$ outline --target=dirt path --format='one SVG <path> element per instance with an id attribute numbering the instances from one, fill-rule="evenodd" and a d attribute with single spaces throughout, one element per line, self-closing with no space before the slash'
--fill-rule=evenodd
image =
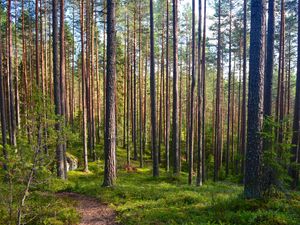
<path id="1" fill-rule="evenodd" d="M 115 220 L 116 215 L 114 211 L 105 204 L 101 203 L 97 199 L 74 193 L 65 192 L 56 194 L 60 197 L 66 197 L 75 200 L 77 203 L 75 207 L 81 216 L 81 220 L 79 224 L 80 225 L 113 225 L 117 224 Z"/>

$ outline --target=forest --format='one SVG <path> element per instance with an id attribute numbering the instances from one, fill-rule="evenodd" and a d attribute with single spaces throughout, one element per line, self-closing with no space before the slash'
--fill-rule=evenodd
<path id="1" fill-rule="evenodd" d="M 0 113 L 1 117 L 0 160 L 0 225 L 116 225 L 206 224 L 211 225 L 300 225 L 300 0 L 55 0 L 0 0 Z"/>

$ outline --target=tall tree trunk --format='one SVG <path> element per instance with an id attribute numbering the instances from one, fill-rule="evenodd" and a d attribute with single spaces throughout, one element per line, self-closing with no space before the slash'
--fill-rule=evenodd
<path id="1" fill-rule="evenodd" d="M 247 0 L 244 0 L 244 4 L 243 23 L 243 78 L 242 99 L 241 120 L 241 144 L 240 148 L 241 162 L 241 174 L 244 174 L 244 165 L 246 149 L 246 106 L 246 89 L 247 75 L 246 77 L 247 69 Z"/>
<path id="2" fill-rule="evenodd" d="M 88 155 L 87 136 L 87 112 L 86 107 L 87 109 L 86 100 L 86 86 L 85 82 L 86 80 L 85 75 L 86 77 L 85 62 L 85 49 L 84 45 L 85 41 L 84 36 L 84 20 L 83 22 L 84 14 L 84 0 L 81 0 L 80 13 L 80 19 L 81 47 L 81 64 L 82 82 L 81 86 L 82 90 L 82 112 L 83 120 L 82 124 L 83 128 L 83 154 L 84 166 L 83 171 L 86 172 L 88 171 Z"/>
<path id="3" fill-rule="evenodd" d="M 153 0 L 150 0 L 150 85 L 151 105 L 151 121 L 152 129 L 151 127 L 152 139 L 152 147 L 153 167 L 153 176 L 158 178 L 159 174 L 159 162 L 157 146 L 156 133 L 157 130 L 156 125 L 157 121 L 156 116 L 156 90 L 155 73 L 155 69 L 154 48 L 154 28 L 153 7 Z"/>
<path id="4" fill-rule="evenodd" d="M 173 0 L 173 101 L 172 122 L 172 135 L 173 133 L 172 139 L 173 155 L 174 165 L 173 171 L 175 175 L 179 175 L 180 171 L 179 160 L 180 162 L 179 147 L 179 136 L 178 125 L 179 127 L 178 120 L 178 74 L 177 67 L 178 59 L 178 43 L 177 39 L 178 27 L 178 0 Z"/>
<path id="5" fill-rule="evenodd" d="M 203 71 L 201 71 L 202 69 L 203 57 L 201 60 L 201 40 L 202 12 L 202 0 L 199 0 L 198 11 L 199 15 L 198 28 L 198 77 L 197 96 L 198 102 L 197 113 L 198 117 L 197 132 L 197 174 L 196 185 L 198 186 L 202 186 L 203 177 L 202 170 L 202 135 L 204 135 L 202 131 L 202 125 L 203 121 L 202 119 L 202 115 L 203 99 L 203 79 L 201 75 L 202 75 Z M 205 50 L 205 46 L 203 46 L 204 48 Z M 203 50 L 202 53 L 203 55 Z"/>
<path id="6" fill-rule="evenodd" d="M 15 41 L 14 39 L 15 45 L 15 74 L 16 72 L 15 81 L 15 102 L 16 120 L 16 126 L 19 130 L 20 128 L 20 105 L 19 88 L 19 74 L 18 65 L 19 67 L 18 58 L 18 50 L 17 33 L 17 29 L 15 25 Z M 17 0 L 15 0 L 15 24 L 17 24 L 17 10 L 18 6 L 17 4 Z"/>
<path id="7" fill-rule="evenodd" d="M 204 16 L 203 33 L 202 52 L 202 67 L 201 71 L 202 75 L 202 97 L 203 101 L 202 106 L 202 178 L 204 182 L 205 180 L 205 156 L 206 158 L 205 149 L 205 121 L 206 115 L 205 117 L 206 109 L 206 77 L 205 79 L 206 73 L 206 64 L 205 66 L 206 60 L 206 16 L 207 2 L 208 1 L 204 0 Z"/>
<path id="8" fill-rule="evenodd" d="M 169 172 L 170 166 L 170 149 L 169 151 L 170 141 L 169 139 L 170 135 L 170 110 L 169 103 L 170 99 L 170 95 L 169 86 L 170 88 L 169 81 L 169 0 L 167 0 L 166 11 L 166 25 L 167 23 L 166 30 L 166 98 L 165 113 L 166 119 L 165 117 L 166 125 L 165 149 L 166 167 L 166 171 Z"/>
<path id="9" fill-rule="evenodd" d="M 53 34 L 52 32 L 53 38 L 52 45 L 53 51 L 53 72 L 54 90 L 55 112 L 56 115 L 59 116 L 61 115 L 61 95 L 60 84 L 59 63 L 58 58 L 59 54 L 58 47 L 58 14 L 57 16 L 58 8 L 58 1 L 56 0 L 52 0 L 52 18 Z M 63 146 L 61 143 L 60 139 L 58 137 L 56 149 L 57 171 L 57 176 L 60 178 L 64 179 L 64 153 Z M 58 133 L 59 137 L 60 136 L 61 128 L 61 124 L 59 120 L 56 123 L 56 129 Z"/>
<path id="10" fill-rule="evenodd" d="M 249 77 L 248 122 L 247 148 L 245 166 L 245 179 L 244 194 L 246 198 L 259 198 L 262 196 L 261 181 L 262 151 L 262 138 L 260 132 L 262 131 L 263 119 L 263 88 L 264 77 L 265 33 L 265 0 L 251 0 L 251 20 L 250 43 L 250 60 Z"/>
<path id="11" fill-rule="evenodd" d="M 61 0 L 60 3 L 60 88 L 61 98 L 60 96 L 61 104 L 61 114 L 63 122 L 62 127 L 66 126 L 66 81 L 65 76 L 66 78 L 65 67 L 65 35 L 64 28 L 65 30 L 64 23 L 64 0 Z M 66 153 L 66 138 L 63 133 L 62 135 L 63 141 L 62 146 L 63 144 L 63 151 L 64 171 L 64 176 L 65 180 L 67 176 Z"/>
<path id="12" fill-rule="evenodd" d="M 6 143 L 7 145 L 6 134 L 7 125 L 6 118 L 6 109 L 4 91 L 4 85 L 2 65 L 2 33 L 0 30 L 0 104 L 1 124 L 2 143 L 2 150 L 4 159 L 7 160 L 7 154 Z M 5 163 L 4 165 L 4 169 L 6 169 Z M 1 19 L 1 14 L 0 16 L 0 21 Z"/>
<path id="13" fill-rule="evenodd" d="M 195 0 L 192 0 L 192 49 L 192 80 L 190 98 L 190 115 L 189 134 L 189 171 L 188 182 L 191 186 L 192 183 L 193 173 L 193 160 L 194 151 L 193 153 L 194 147 L 194 102 L 195 82 L 196 78 L 195 71 L 195 24 Z"/>
<path id="14" fill-rule="evenodd" d="M 291 153 L 292 155 L 291 159 L 291 163 L 298 163 L 300 162 L 299 149 L 300 144 L 299 143 L 299 139 L 300 127 L 299 123 L 300 119 L 300 14 L 299 16 L 300 8 L 300 1 L 298 1 L 298 38 L 297 45 L 298 43 L 297 60 L 297 68 L 296 89 L 295 100 L 294 111 L 293 132 L 292 142 L 293 146 L 291 149 Z M 292 178 L 291 188 L 295 189 L 299 183 L 299 170 L 296 169 L 298 168 L 290 168 L 290 169 L 289 173 Z"/>
<path id="15" fill-rule="evenodd" d="M 221 1 L 219 0 L 218 5 L 218 36 L 217 57 L 217 71 L 216 92 L 216 96 L 215 123 L 215 142 L 214 163 L 214 180 L 215 182 L 218 178 L 219 174 L 219 167 L 220 161 L 222 136 L 221 135 L 221 122 L 222 124 L 221 116 L 222 118 L 221 111 Z"/>
<path id="16" fill-rule="evenodd" d="M 284 93 L 285 89 L 284 85 L 285 83 L 284 79 L 285 75 L 285 5 L 284 0 L 281 0 L 281 13 L 280 32 L 279 55 L 278 80 L 276 106 L 276 120 L 279 124 L 279 126 L 275 131 L 276 138 L 276 142 L 278 142 L 278 144 L 282 144 L 283 140 L 283 130 L 284 108 Z M 278 151 L 279 156 L 283 155 L 282 154 L 282 150 L 279 146 Z"/>
<path id="17" fill-rule="evenodd" d="M 23 95 L 24 93 L 23 102 L 26 104 L 23 104 L 23 108 L 25 115 L 25 125 L 28 137 L 28 141 L 29 139 L 29 135 L 28 116 L 28 92 L 27 73 L 27 57 L 26 46 L 25 27 L 25 19 L 24 4 L 24 0 L 22 0 L 22 83 L 23 81 L 24 90 Z"/>
<path id="18" fill-rule="evenodd" d="M 8 45 L 7 49 L 8 55 L 7 54 L 8 60 L 8 89 L 9 93 L 8 95 L 9 105 L 9 109 L 10 139 L 10 144 L 14 146 L 16 146 L 16 128 L 15 111 L 14 102 L 15 98 L 14 93 L 14 86 L 13 71 L 12 66 L 13 60 L 12 53 L 13 55 L 12 36 L 12 31 L 11 4 L 11 0 L 7 0 L 7 22 L 8 29 L 7 27 L 8 37 L 7 43 Z"/>
<path id="19" fill-rule="evenodd" d="M 136 129 L 137 125 L 136 118 L 136 113 L 137 109 L 136 104 L 136 66 L 136 10 L 134 7 L 134 11 L 133 28 L 133 67 L 134 71 L 133 72 L 133 110 L 133 134 L 132 138 L 134 150 L 134 154 L 133 159 L 136 160 L 137 160 L 137 140 Z"/>
<path id="20" fill-rule="evenodd" d="M 274 28 L 275 24 L 274 11 L 275 7 L 274 0 L 269 0 L 268 7 L 268 23 L 267 42 L 266 63 L 265 71 L 264 90 L 264 117 L 268 117 L 272 115 L 272 87 L 274 60 Z"/>
<path id="21" fill-rule="evenodd" d="M 130 74 L 130 53 L 129 28 L 129 18 L 127 15 L 127 46 L 126 44 L 127 50 L 127 58 L 126 62 L 127 66 L 127 87 L 127 105 L 126 103 L 127 109 L 126 108 L 127 112 L 126 129 L 126 141 L 127 159 L 127 165 L 130 166 L 130 153 L 129 134 L 129 130 L 130 112 Z"/>
<path id="22" fill-rule="evenodd" d="M 115 112 L 115 106 L 116 72 L 116 13 L 115 15 L 116 8 L 116 4 L 115 0 L 107 0 L 107 69 L 106 92 L 106 109 L 105 132 L 104 139 L 105 143 L 104 147 L 105 159 L 105 164 L 104 179 L 103 186 L 113 186 L 115 182 L 116 178 L 116 135 L 115 131 L 116 127 L 115 125 L 116 121 Z"/>
<path id="23" fill-rule="evenodd" d="M 141 13 L 141 3 L 139 0 L 139 143 L 140 163 L 140 167 L 143 168 L 143 158 L 142 139 L 143 128 L 142 121 L 142 107 L 143 109 L 142 102 L 142 66 L 141 62 L 142 56 L 142 50 L 141 31 L 142 27 L 141 22 L 142 22 Z"/>
<path id="24" fill-rule="evenodd" d="M 228 81 L 228 98 L 227 117 L 227 133 L 226 152 L 226 176 L 230 175 L 229 174 L 229 170 L 230 152 L 230 144 L 231 146 L 230 140 L 230 127 L 231 121 L 230 122 L 231 116 L 231 92 L 232 66 L 232 34 L 231 36 L 232 28 L 232 1 L 230 0 L 230 4 L 229 22 L 229 62 Z M 232 127 L 231 127 L 232 130 L 234 128 Z"/>

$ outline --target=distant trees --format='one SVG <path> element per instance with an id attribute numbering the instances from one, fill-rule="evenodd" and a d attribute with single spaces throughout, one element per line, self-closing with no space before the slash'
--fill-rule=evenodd
<path id="1" fill-rule="evenodd" d="M 251 0 L 251 20 L 250 43 L 249 80 L 248 105 L 248 124 L 247 144 L 245 172 L 245 184 L 244 193 L 246 198 L 258 198 L 262 196 L 261 183 L 262 155 L 263 157 L 262 146 L 262 138 L 260 132 L 262 131 L 263 119 L 263 92 L 264 70 L 264 62 L 265 50 L 264 46 L 265 42 L 265 0 Z"/>
<path id="2" fill-rule="evenodd" d="M 195 176 L 198 187 L 207 179 L 220 180 L 232 175 L 238 175 L 245 183 L 247 197 L 252 198 L 254 190 L 259 189 L 259 185 L 251 181 L 263 173 L 260 162 L 269 149 L 279 156 L 273 160 L 287 172 L 287 167 L 295 188 L 299 178 L 297 167 L 298 145 L 298 87 L 295 83 L 296 50 L 296 1 L 280 1 L 280 6 L 273 0 L 268 1 L 268 23 L 261 28 L 263 18 L 265 1 L 253 0 L 250 9 L 247 0 L 241 1 L 234 0 L 216 1 L 208 8 L 216 11 L 207 28 L 207 1 L 198 0 L 198 10 L 195 1 L 188 3 L 168 0 L 128 2 L 122 2 L 119 15 L 115 0 L 99 1 L 91 0 L 69 1 L 44 1 L 36 0 L 32 2 L 8 0 L 2 7 L 2 21 L 0 80 L 1 130 L 4 155 L 9 155 L 10 147 L 19 151 L 18 142 L 26 139 L 29 145 L 37 146 L 50 159 L 53 153 L 52 147 L 56 144 L 55 163 L 52 169 L 57 171 L 57 177 L 66 178 L 68 150 L 77 153 L 84 172 L 89 171 L 89 161 L 101 160 L 105 155 L 105 186 L 114 185 L 116 177 L 116 151 L 122 151 L 122 146 L 127 155 L 126 170 L 133 170 L 137 163 L 131 160 L 139 161 L 139 167 L 143 167 L 152 159 L 154 177 L 159 175 L 159 167 L 176 176 L 180 174 L 181 170 L 188 173 L 187 183 L 192 184 Z M 248 15 L 251 10 L 251 61 L 248 60 Z M 290 162 L 284 158 L 290 150 L 292 154 Z M 261 113 L 263 113 L 263 134 L 259 133 L 262 129 Z M 248 71 L 247 66 L 248 62 L 252 68 Z M 55 122 L 55 137 L 52 131 Z M 295 110 L 291 107 L 295 100 Z M 277 14 L 282 18 L 275 20 Z M 79 145 L 77 152 L 74 147 Z M 81 141 L 74 141 L 79 137 Z"/>

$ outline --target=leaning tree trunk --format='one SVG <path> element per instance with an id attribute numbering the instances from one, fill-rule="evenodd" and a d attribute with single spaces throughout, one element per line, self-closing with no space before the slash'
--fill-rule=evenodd
<path id="1" fill-rule="evenodd" d="M 251 0 L 251 20 L 250 43 L 250 58 L 248 104 L 248 122 L 247 149 L 245 163 L 245 179 L 244 194 L 246 198 L 258 198 L 262 196 L 261 181 L 262 153 L 262 138 L 260 132 L 262 131 L 263 119 L 263 88 L 264 75 L 265 35 L 265 0 Z"/>

